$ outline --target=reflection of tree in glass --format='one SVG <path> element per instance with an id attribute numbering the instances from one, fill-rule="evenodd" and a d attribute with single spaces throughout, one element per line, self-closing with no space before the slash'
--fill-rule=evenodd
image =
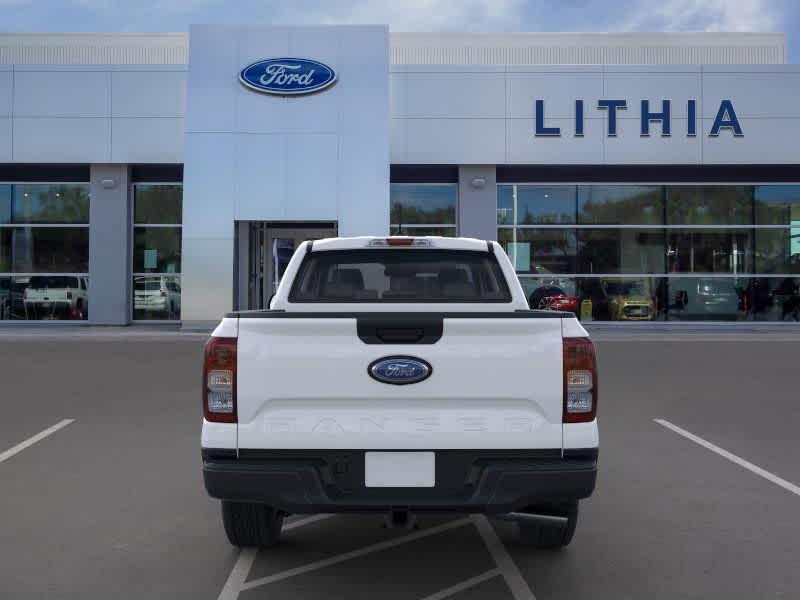
<path id="1" fill-rule="evenodd" d="M 12 203 L 12 219 L 14 223 L 52 224 L 71 223 L 89 224 L 89 184 L 72 185 L 60 184 L 25 184 L 15 186 Z"/>
<path id="2" fill-rule="evenodd" d="M 667 224 L 752 224 L 753 218 L 754 186 L 667 186 Z"/>
<path id="3" fill-rule="evenodd" d="M 391 216 L 391 222 L 395 224 L 446 224 L 455 223 L 455 216 L 451 208 L 422 209 L 416 206 L 407 206 L 400 203 L 396 203 L 392 205 Z"/>
<path id="4" fill-rule="evenodd" d="M 135 205 L 134 212 L 135 224 L 180 224 L 182 217 L 182 186 L 178 184 L 159 185 L 155 184 L 136 184 L 135 189 L 134 203 Z"/>
<path id="5" fill-rule="evenodd" d="M 391 184 L 390 213 L 391 223 L 398 225 L 417 224 L 455 224 L 456 190 L 456 185 L 426 185 L 404 184 Z"/>
<path id="6" fill-rule="evenodd" d="M 161 228 L 151 227 L 136 227 L 134 235 L 134 269 L 138 272 L 154 272 L 175 273 L 180 272 L 180 263 L 181 253 L 180 249 L 181 239 L 181 229 L 173 227 L 165 227 Z M 145 250 L 156 250 L 156 263 L 155 267 L 146 263 Z"/>
<path id="7" fill-rule="evenodd" d="M 580 222 L 588 224 L 661 224 L 663 220 L 663 188 L 656 186 L 579 186 L 579 202 Z"/>

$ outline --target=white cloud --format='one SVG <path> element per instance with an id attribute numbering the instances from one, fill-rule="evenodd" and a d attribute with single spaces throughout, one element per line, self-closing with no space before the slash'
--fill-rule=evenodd
<path id="1" fill-rule="evenodd" d="M 658 3 L 647 2 L 639 7 L 630 18 L 623 22 L 621 29 L 635 31 L 651 30 L 656 31 L 729 31 L 736 32 L 759 31 L 776 31 L 781 23 L 781 10 L 767 0 L 666 0 Z"/>
<path id="2" fill-rule="evenodd" d="M 372 0 L 357 0 L 352 2 L 331 2 L 323 3 L 317 8 L 306 13 L 290 10 L 283 12 L 287 22 L 319 23 L 323 24 L 350 23 L 358 24 L 371 23 L 388 23 L 393 31 L 457 30 L 463 31 L 491 29 L 521 22 L 518 17 L 523 4 L 522 0 L 390 0 L 383 2 Z"/>

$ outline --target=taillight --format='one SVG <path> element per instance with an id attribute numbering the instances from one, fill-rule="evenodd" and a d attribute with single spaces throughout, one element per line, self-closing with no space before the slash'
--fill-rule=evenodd
<path id="1" fill-rule="evenodd" d="M 593 344 L 589 338 L 563 338 L 563 392 L 564 396 L 563 413 L 563 423 L 589 422 L 595 419 L 597 408 L 597 392 L 598 386 L 595 354 Z"/>
<path id="2" fill-rule="evenodd" d="M 229 338 L 213 337 L 206 343 L 203 376 L 203 393 L 204 415 L 206 420 L 216 422 L 237 423 L 236 386 L 237 348 L 237 338 Z"/>

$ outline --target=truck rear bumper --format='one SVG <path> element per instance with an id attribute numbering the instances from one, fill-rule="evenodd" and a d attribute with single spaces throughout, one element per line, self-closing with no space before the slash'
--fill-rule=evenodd
<path id="1" fill-rule="evenodd" d="M 450 511 L 495 514 L 517 511 L 536 504 L 571 501 L 591 496 L 595 486 L 597 463 L 597 449 L 567 450 L 563 456 L 560 450 L 443 450 L 436 451 L 436 485 L 431 488 L 369 488 L 364 486 L 364 450 L 338 450 L 320 451 L 242 450 L 237 458 L 235 450 L 203 449 L 203 474 L 206 489 L 210 496 L 225 500 L 267 503 L 289 513 L 383 512 L 391 508 L 407 508 L 414 511 Z"/>

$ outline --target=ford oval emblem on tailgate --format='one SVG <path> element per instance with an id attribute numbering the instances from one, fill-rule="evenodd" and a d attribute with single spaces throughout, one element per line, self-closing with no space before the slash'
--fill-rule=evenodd
<path id="1" fill-rule="evenodd" d="M 379 359 L 369 365 L 368 370 L 369 375 L 378 381 L 389 384 L 402 385 L 416 383 L 424 380 L 430 376 L 432 372 L 432 368 L 430 364 L 423 360 L 418 358 L 407 356 L 392 356 Z"/>

